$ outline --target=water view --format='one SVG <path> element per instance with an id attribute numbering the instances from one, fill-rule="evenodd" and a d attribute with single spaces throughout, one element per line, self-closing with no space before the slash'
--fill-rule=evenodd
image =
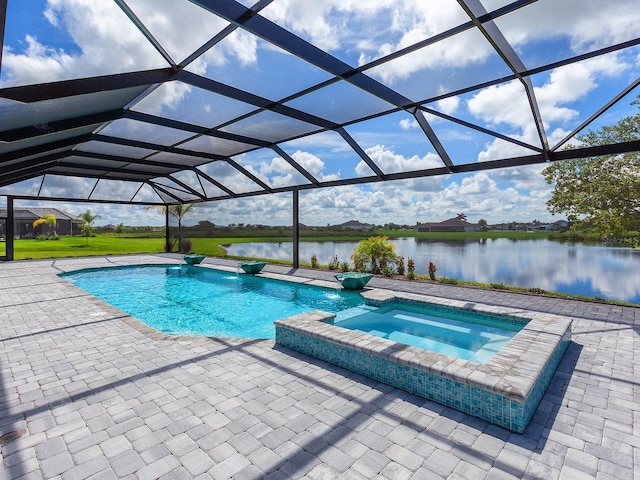
<path id="1" fill-rule="evenodd" d="M 436 241 L 411 238 L 393 239 L 398 255 L 414 258 L 418 274 L 426 275 L 428 262 L 433 261 L 438 267 L 437 276 L 487 283 L 502 283 L 513 286 L 532 287 L 570 294 L 592 296 L 635 303 L 640 303 L 640 249 L 578 244 L 567 244 L 545 240 L 488 239 L 461 241 Z M 347 261 L 358 242 L 300 242 L 300 260 L 308 263 L 312 255 L 317 254 L 320 264 L 327 264 L 337 253 L 340 261 Z M 236 244 L 224 246 L 229 255 L 288 260 L 292 259 L 292 242 L 277 243 L 256 243 Z"/>

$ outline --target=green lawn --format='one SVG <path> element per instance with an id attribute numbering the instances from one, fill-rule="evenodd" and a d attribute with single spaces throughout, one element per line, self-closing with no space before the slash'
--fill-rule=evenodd
<path id="1" fill-rule="evenodd" d="M 145 253 L 163 252 L 163 238 L 122 238 L 97 236 L 89 239 L 88 243 L 86 237 L 61 237 L 57 240 L 15 240 L 14 249 L 14 258 L 17 260 L 51 258 L 87 256 L 114 254 Z"/>
<path id="2" fill-rule="evenodd" d="M 104 236 L 100 236 L 89 238 L 88 244 L 86 237 L 61 237 L 57 240 L 15 240 L 14 249 L 14 256 L 16 260 L 51 258 L 107 255 L 112 254 L 159 253 L 164 251 L 164 238 L 147 238 Z M 290 238 L 275 239 L 272 237 L 268 239 L 254 238 L 197 238 L 191 239 L 193 252 L 200 253 L 211 256 L 225 256 L 225 251 L 218 245 L 223 244 L 259 241 L 290 241 Z M 4 243 L 0 248 L 4 249 Z"/>

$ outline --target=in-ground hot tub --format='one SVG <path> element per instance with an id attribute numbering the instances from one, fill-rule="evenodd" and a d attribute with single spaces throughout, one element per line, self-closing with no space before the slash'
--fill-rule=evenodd
<path id="1" fill-rule="evenodd" d="M 501 315 L 507 319 L 525 322 L 525 326 L 484 364 L 461 359 L 357 331 L 346 329 L 332 323 L 334 315 L 319 311 L 302 314 L 276 321 L 276 343 L 282 345 L 448 406 L 518 433 L 524 432 L 540 401 L 571 339 L 571 318 L 558 315 L 477 304 L 468 305 L 464 302 L 410 294 L 372 290 L 362 294 L 369 305 L 384 306 L 392 303 L 417 305 L 426 304 L 440 308 L 475 312 L 479 315 Z"/>

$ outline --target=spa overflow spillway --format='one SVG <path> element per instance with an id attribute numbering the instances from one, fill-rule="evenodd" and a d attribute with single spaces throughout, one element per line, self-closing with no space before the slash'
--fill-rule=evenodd
<path id="1" fill-rule="evenodd" d="M 298 283 L 283 281 L 189 265 L 147 265 L 143 266 L 114 267 L 83 270 L 61 274 L 61 277 L 161 332 L 174 335 L 182 335 L 269 339 L 274 338 L 274 321 L 281 318 L 316 309 L 338 314 L 364 303 L 362 297 L 356 293 Z"/>
<path id="2" fill-rule="evenodd" d="M 572 319 L 564 316 L 478 304 L 468 305 L 464 302 L 397 292 L 375 290 L 362 293 L 369 305 L 400 311 L 440 310 L 445 314 L 468 317 L 475 315 L 479 318 L 502 316 L 504 322 L 520 324 L 519 331 L 498 349 L 490 348 L 489 358 L 469 360 L 453 356 L 450 346 L 442 353 L 384 338 L 390 336 L 384 330 L 377 331 L 376 325 L 357 325 L 356 330 L 340 327 L 342 322 L 333 315 L 319 310 L 276 321 L 276 342 L 282 345 L 445 405 L 515 432 L 524 433 L 570 342 Z M 446 329 L 461 329 L 469 328 L 450 323 Z M 344 320 L 345 325 L 359 322 L 358 317 Z M 365 323 L 373 313 L 360 317 Z M 439 320 L 434 323 L 444 324 Z"/>

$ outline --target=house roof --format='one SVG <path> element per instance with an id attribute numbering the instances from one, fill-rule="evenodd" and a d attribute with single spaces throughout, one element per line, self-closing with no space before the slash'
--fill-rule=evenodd
<path id="1" fill-rule="evenodd" d="M 14 208 L 14 212 L 13 215 L 15 220 L 24 219 L 30 219 L 32 220 L 40 218 L 45 215 L 50 214 L 54 214 L 57 220 L 61 220 L 82 221 L 78 216 L 70 214 L 54 208 L 26 207 L 21 207 L 19 208 Z M 0 218 L 6 218 L 7 214 L 7 208 L 0 208 Z"/>
<path id="2" fill-rule="evenodd" d="M 363 223 L 357 220 L 351 220 L 338 225 L 336 226 L 346 228 L 357 227 L 371 227 L 372 225 L 367 223 Z"/>
<path id="3" fill-rule="evenodd" d="M 431 226 L 448 227 L 475 227 L 479 224 L 473 224 L 459 218 L 455 217 L 439 222 L 433 222 L 419 223 L 417 227 L 427 227 Z"/>
<path id="4" fill-rule="evenodd" d="M 110 27 L 142 41 L 128 46 L 105 41 L 95 55 L 114 56 L 119 69 L 84 77 L 72 71 L 46 69 L 46 78 L 30 84 L 14 84 L 5 76 L 0 93 L 0 194 L 25 198 L 154 204 L 172 204 L 227 199 L 306 189 L 442 175 L 543 163 L 551 161 L 640 150 L 640 140 L 563 150 L 565 142 L 607 113 L 639 84 L 636 79 L 620 80 L 620 91 L 596 92 L 600 107 L 567 129 L 560 139 L 544 119 L 537 91 L 552 72 L 618 54 L 637 55 L 640 35 L 631 29 L 585 45 L 579 53 L 569 48 L 538 48 L 553 36 L 568 45 L 574 43 L 569 32 L 579 26 L 573 15 L 562 16 L 556 2 L 521 0 L 506 2 L 463 0 L 448 3 L 447 17 L 438 2 L 424 4 L 440 29 L 396 32 L 401 25 L 420 25 L 419 19 L 409 17 L 391 27 L 383 16 L 360 16 L 349 12 L 331 29 L 357 22 L 362 29 L 352 30 L 345 49 L 337 50 L 330 37 L 313 38 L 292 17 L 293 13 L 277 0 L 260 0 L 251 6 L 231 0 L 152 2 L 120 0 L 105 3 L 120 9 L 121 19 Z M 523 131 L 536 132 L 529 140 L 504 125 L 444 107 L 462 98 L 469 100 L 499 87 L 509 89 L 522 107 Z M 368 152 L 371 125 L 395 134 L 395 143 L 407 133 L 399 125 L 411 127 L 416 155 L 434 160 L 417 165 L 388 166 Z M 508 145 L 498 157 L 479 161 L 446 140 L 451 127 L 457 129 L 456 139 L 469 135 Z M 339 167 L 329 174 L 315 171 L 307 156 L 297 154 L 300 145 L 325 145 L 328 138 L 332 147 L 318 152 L 324 164 L 351 162 L 352 170 Z M 6 2 L 0 2 L 0 20 L 5 32 L 19 30 L 29 17 L 11 14 Z M 203 22 L 193 22 L 189 32 L 155 24 L 156 13 L 176 20 L 190 16 Z M 255 46 L 255 68 L 249 72 L 233 38 Z M 145 65 L 130 64 L 123 60 L 141 49 L 148 53 Z M 383 49 L 359 52 L 374 38 Z M 13 52 L 5 34 L 4 52 Z M 270 177 L 266 164 L 280 171 Z M 455 47 L 461 42 L 474 47 L 465 50 Z M 417 67 L 429 58 L 434 65 Z"/>

